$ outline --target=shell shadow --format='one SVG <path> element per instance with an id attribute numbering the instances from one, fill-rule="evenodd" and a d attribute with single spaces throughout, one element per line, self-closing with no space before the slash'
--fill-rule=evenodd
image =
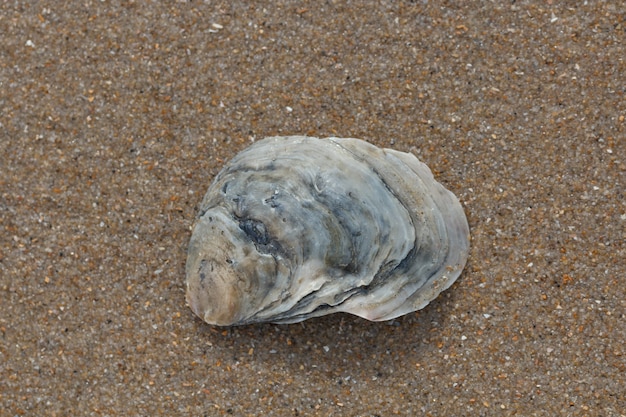
<path id="1" fill-rule="evenodd" d="M 453 290 L 448 290 L 422 310 L 386 322 L 372 322 L 349 314 L 341 313 L 311 319 L 295 324 L 259 324 L 227 328 L 218 328 L 199 323 L 201 337 L 207 337 L 213 346 L 231 352 L 232 364 L 251 363 L 261 371 L 281 372 L 290 375 L 302 373 L 334 380 L 340 385 L 351 379 L 382 379 L 416 364 L 424 362 L 438 350 L 439 329 L 445 326 L 454 303 Z"/>

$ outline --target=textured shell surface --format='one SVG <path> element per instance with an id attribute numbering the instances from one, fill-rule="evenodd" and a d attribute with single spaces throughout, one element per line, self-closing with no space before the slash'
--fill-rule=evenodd
<path id="1" fill-rule="evenodd" d="M 465 214 L 457 198 L 434 179 L 428 167 L 411 154 L 377 147 L 359 139 L 291 136 L 267 138 L 255 143 L 235 156 L 216 176 L 202 202 L 189 245 L 186 269 L 187 301 L 194 313 L 210 324 L 226 326 L 264 322 L 291 323 L 336 312 L 346 312 L 374 321 L 388 320 L 421 309 L 455 281 L 464 267 L 469 252 L 469 229 Z"/>

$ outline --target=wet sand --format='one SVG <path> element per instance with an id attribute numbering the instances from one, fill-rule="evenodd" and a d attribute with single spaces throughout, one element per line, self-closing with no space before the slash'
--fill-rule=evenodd
<path id="1" fill-rule="evenodd" d="M 626 269 L 626 20 L 618 2 L 480 4 L 425 2 L 193 2 L 161 3 L 69 2 L 55 6 L 0 4 L 0 401 L 3 415 L 92 416 L 136 415 L 337 416 L 441 415 L 626 415 L 626 287 L 623 282 Z M 423 310 L 389 322 L 373 323 L 348 315 L 333 315 L 293 325 L 258 325 L 227 329 L 204 325 L 184 303 L 184 266 L 190 230 L 203 194 L 223 163 L 255 140 L 271 135 L 351 136 L 415 154 L 433 170 L 437 179 L 459 196 L 471 224 L 472 246 L 468 265 L 456 284 Z"/>

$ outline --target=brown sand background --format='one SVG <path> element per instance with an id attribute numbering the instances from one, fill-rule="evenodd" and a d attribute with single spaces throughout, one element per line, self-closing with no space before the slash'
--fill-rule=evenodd
<path id="1" fill-rule="evenodd" d="M 1 2 L 0 13 L 0 416 L 228 415 L 243 416 L 536 415 L 626 416 L 626 197 L 626 12 L 621 2 L 469 2 L 401 1 L 247 2 L 235 1 L 125 2 L 88 0 L 79 2 Z M 371 323 L 349 315 L 334 315 L 294 325 L 257 325 L 230 329 L 212 328 L 194 317 L 184 302 L 184 265 L 190 229 L 203 193 L 224 162 L 257 138 L 291 134 L 358 137 L 383 146 L 414 152 L 463 203 L 472 229 L 472 248 L 467 268 L 455 285 L 424 310 L 390 322 Z"/>

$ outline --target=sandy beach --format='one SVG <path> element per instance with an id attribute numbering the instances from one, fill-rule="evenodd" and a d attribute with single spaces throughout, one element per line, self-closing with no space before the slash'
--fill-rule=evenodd
<path id="1" fill-rule="evenodd" d="M 3 2 L 0 11 L 0 414 L 8 416 L 491 416 L 626 416 L 626 15 L 620 2 L 600 2 L 266 1 L 88 2 Z M 196 318 L 185 302 L 185 260 L 192 226 L 204 193 L 224 163 L 253 142 L 276 134 L 351 137 L 414 154 L 431 168 L 436 178 L 459 197 L 470 223 L 471 249 L 467 266 L 455 284 L 424 309 L 388 322 L 373 323 L 344 313 L 289 325 L 262 324 L 230 328 L 213 327 Z"/>

